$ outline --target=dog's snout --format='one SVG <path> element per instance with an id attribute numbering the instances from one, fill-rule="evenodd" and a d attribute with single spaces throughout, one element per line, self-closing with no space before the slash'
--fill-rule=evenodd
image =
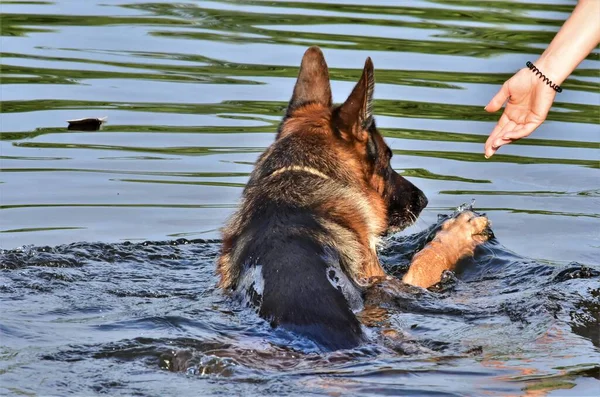
<path id="1" fill-rule="evenodd" d="M 428 205 L 428 200 L 424 193 L 419 189 L 415 187 L 415 189 L 412 193 L 410 203 L 410 208 L 413 214 L 417 215 L 421 213 L 424 208 Z"/>
<path id="2" fill-rule="evenodd" d="M 428 204 L 428 200 L 424 193 L 421 191 L 419 191 L 417 201 L 419 208 L 424 209 Z"/>

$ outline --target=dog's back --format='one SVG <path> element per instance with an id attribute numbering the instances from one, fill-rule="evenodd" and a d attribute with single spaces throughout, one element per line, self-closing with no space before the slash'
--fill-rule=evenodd
<path id="1" fill-rule="evenodd" d="M 340 183 L 314 168 L 315 163 L 332 162 L 332 155 L 324 146 L 326 142 L 317 142 L 321 148 L 317 155 L 294 135 L 280 140 L 272 147 L 268 156 L 261 160 L 246 187 L 239 221 L 245 225 L 234 232 L 241 232 L 236 239 L 233 259 L 240 267 L 234 291 L 259 309 L 259 314 L 274 326 L 280 326 L 307 337 L 326 349 L 349 348 L 358 344 L 362 336 L 360 324 L 351 310 L 360 308 L 361 302 L 359 290 L 343 271 L 343 258 L 338 249 L 341 237 L 329 228 L 324 208 L 334 199 L 331 192 L 344 187 Z M 337 164 L 330 164 L 330 172 L 336 173 Z"/>
<path id="2" fill-rule="evenodd" d="M 329 349 L 349 348 L 358 344 L 361 337 L 360 325 L 353 313 L 344 292 L 351 297 L 353 292 L 358 297 L 360 292 L 350 283 L 344 283 L 338 278 L 342 273 L 339 256 L 333 247 L 323 247 L 322 237 L 326 232 L 310 211 L 293 205 L 264 200 L 260 209 L 253 213 L 247 233 L 250 239 L 240 256 L 244 258 L 240 276 L 235 291 L 259 308 L 259 314 L 274 326 L 282 326 L 301 335 L 305 335 L 323 347 Z M 299 181 L 309 183 L 320 183 L 309 179 L 300 177 Z"/>

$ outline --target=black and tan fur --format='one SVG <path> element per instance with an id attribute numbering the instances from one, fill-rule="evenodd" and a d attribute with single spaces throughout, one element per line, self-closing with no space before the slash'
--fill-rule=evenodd
<path id="1" fill-rule="evenodd" d="M 241 204 L 223 231 L 223 249 L 217 265 L 221 288 L 246 297 L 273 326 L 281 326 L 310 338 L 322 347 L 328 349 L 350 348 L 359 344 L 363 338 L 360 324 L 353 312 L 362 306 L 362 292 L 372 279 L 386 277 L 376 253 L 377 240 L 388 231 L 401 229 L 412 223 L 427 204 L 427 200 L 420 190 L 393 170 L 390 164 L 392 153 L 377 130 L 372 112 L 374 72 L 370 58 L 366 61 L 362 75 L 347 100 L 341 106 L 333 106 L 327 65 L 319 48 L 311 47 L 306 51 L 287 111 L 280 125 L 275 141 L 259 158 L 244 190 Z"/>

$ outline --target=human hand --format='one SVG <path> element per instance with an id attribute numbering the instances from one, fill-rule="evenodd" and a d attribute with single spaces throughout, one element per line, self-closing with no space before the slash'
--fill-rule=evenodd
<path id="1" fill-rule="evenodd" d="M 488 159 L 502 146 L 530 135 L 545 120 L 557 93 L 534 73 L 527 68 L 523 68 L 503 84 L 502 88 L 492 99 L 484 109 L 489 112 L 496 112 L 501 108 L 504 102 L 508 99 L 505 109 L 497 124 L 490 135 L 485 144 L 485 155 Z"/>

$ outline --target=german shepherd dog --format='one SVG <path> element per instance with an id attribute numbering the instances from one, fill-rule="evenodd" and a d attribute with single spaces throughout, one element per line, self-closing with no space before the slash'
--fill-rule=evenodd
<path id="1" fill-rule="evenodd" d="M 324 349 L 330 350 L 355 347 L 364 340 L 361 324 L 354 313 L 361 309 L 366 288 L 387 276 L 378 259 L 376 248 L 381 235 L 405 228 L 413 223 L 428 202 L 423 192 L 392 169 L 390 162 L 392 152 L 378 131 L 373 116 L 374 68 L 371 59 L 367 58 L 361 77 L 343 105 L 333 106 L 328 70 L 323 54 L 318 47 L 310 47 L 304 55 L 290 102 L 273 144 L 260 156 L 244 190 L 241 205 L 223 230 L 223 246 L 217 265 L 220 288 L 239 295 L 257 308 L 259 314 L 274 326 L 280 326 L 311 339 Z M 476 242 L 471 236 L 479 234 L 486 218 L 471 223 L 472 213 L 455 220 L 455 227 L 447 226 L 432 243 L 417 255 L 403 281 L 426 288 L 440 281 L 442 271 L 451 268 L 460 257 L 471 253 Z"/>

